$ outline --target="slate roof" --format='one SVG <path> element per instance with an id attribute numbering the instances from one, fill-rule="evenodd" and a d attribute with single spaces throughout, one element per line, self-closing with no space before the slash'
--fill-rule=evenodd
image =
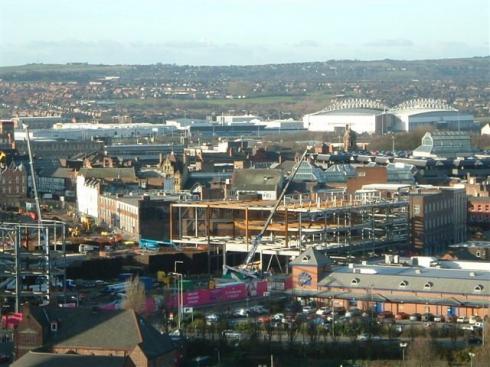
<path id="1" fill-rule="evenodd" d="M 112 179 L 120 179 L 124 181 L 136 181 L 136 175 L 134 167 L 130 167 L 114 168 L 108 167 L 106 168 L 80 168 L 79 174 L 84 176 L 86 178 Z"/>
<path id="2" fill-rule="evenodd" d="M 242 169 L 233 171 L 232 180 L 232 190 L 255 191 L 273 191 L 277 190 L 278 186 L 282 179 L 282 174 L 281 170 L 269 169 Z"/>
<path id="3" fill-rule="evenodd" d="M 43 353 L 30 351 L 12 364 L 10 366 L 15 367 L 80 367 L 94 366 L 115 367 L 123 367 L 125 364 L 126 358 L 113 356 L 96 356 L 88 355 L 66 354 Z"/>
<path id="4" fill-rule="evenodd" d="M 49 328 L 50 322 L 56 320 L 59 324 L 57 332 L 48 332 L 47 345 L 55 345 L 59 347 L 81 347 L 97 349 L 122 350 L 130 351 L 139 344 L 144 353 L 150 358 L 167 353 L 174 349 L 174 345 L 168 334 L 161 334 L 132 310 L 104 311 L 95 311 L 90 309 L 80 308 L 75 309 L 48 307 L 41 308 L 30 306 L 31 314 L 45 327 Z"/>
<path id="5" fill-rule="evenodd" d="M 325 255 L 321 252 L 310 246 L 308 249 L 301 253 L 290 263 L 291 265 L 314 266 L 318 266 L 331 265 L 332 263 L 331 259 Z"/>
<path id="6" fill-rule="evenodd" d="M 338 287 L 347 288 L 371 288 L 379 290 L 417 292 L 460 294 L 490 296 L 490 272 L 486 271 L 473 271 L 457 269 L 381 266 L 364 266 L 354 265 L 354 269 L 346 266 L 335 267 L 331 273 L 319 282 L 320 286 Z M 479 292 L 475 288 L 478 286 L 483 287 Z"/>

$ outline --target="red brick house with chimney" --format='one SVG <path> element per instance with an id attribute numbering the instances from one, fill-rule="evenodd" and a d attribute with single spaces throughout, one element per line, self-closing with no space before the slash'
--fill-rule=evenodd
<path id="1" fill-rule="evenodd" d="M 107 366 L 158 367 L 165 367 L 176 366 L 178 362 L 178 350 L 168 335 L 159 332 L 132 310 L 102 311 L 85 308 L 75 308 L 37 307 L 26 304 L 23 311 L 23 318 L 15 332 L 15 341 L 16 361 L 12 366 L 37 366 L 39 361 L 46 360 L 58 366 L 61 360 L 67 360 L 66 365 L 72 366 L 77 364 L 90 366 L 101 365 Z"/>

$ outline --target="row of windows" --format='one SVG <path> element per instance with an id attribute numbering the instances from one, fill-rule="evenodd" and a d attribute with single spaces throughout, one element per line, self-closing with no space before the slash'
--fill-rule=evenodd
<path id="1" fill-rule="evenodd" d="M 484 287 L 484 286 L 480 284 L 477 284 L 474 288 L 473 292 L 477 293 L 481 293 L 483 291 Z M 434 284 L 430 281 L 427 281 L 424 285 L 423 290 L 431 290 Z M 358 278 L 354 278 L 350 281 L 352 286 L 357 286 L 360 284 L 361 280 Z M 408 287 L 409 283 L 407 280 L 404 280 L 399 283 L 399 288 L 404 288 Z"/>
<path id="2" fill-rule="evenodd" d="M 16 194 L 23 193 L 22 187 L 18 186 L 16 186 L 14 190 L 11 185 L 7 188 L 8 187 L 2 187 L 2 194 Z"/>
<path id="3" fill-rule="evenodd" d="M 0 181 L 1 184 L 13 184 L 15 182 L 17 185 L 21 180 L 20 176 L 16 176 L 14 181 L 12 178 L 10 178 L 2 177 Z M 24 182 L 24 179 L 22 179 L 22 182 Z"/>

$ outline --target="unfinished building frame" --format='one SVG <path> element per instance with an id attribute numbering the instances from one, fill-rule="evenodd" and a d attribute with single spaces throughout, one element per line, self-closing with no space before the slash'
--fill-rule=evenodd
<path id="1" fill-rule="evenodd" d="M 316 246 L 325 249 L 329 254 L 342 255 L 364 254 L 384 249 L 400 249 L 409 246 L 409 205 L 407 201 L 397 198 L 390 200 L 374 197 L 369 198 L 343 195 L 322 195 L 287 197 L 278 209 L 257 252 L 261 258 L 263 254 L 294 257 L 309 246 Z M 208 202 L 189 202 L 173 204 L 171 208 L 170 236 L 173 243 L 208 247 L 208 251 L 223 251 L 225 261 L 227 251 L 245 253 L 249 251 L 252 237 L 259 233 L 275 202 L 270 201 L 210 201 Z"/>
<path id="2" fill-rule="evenodd" d="M 52 302 L 53 297 L 64 296 L 66 292 L 66 280 L 65 222 L 44 220 L 38 223 L 10 223 L 4 222 L 0 223 L 0 240 L 2 251 L 0 257 L 1 261 L 0 284 L 0 294 L 4 299 L 14 297 L 15 301 L 15 309 L 18 313 L 23 302 L 29 300 L 38 303 Z"/>

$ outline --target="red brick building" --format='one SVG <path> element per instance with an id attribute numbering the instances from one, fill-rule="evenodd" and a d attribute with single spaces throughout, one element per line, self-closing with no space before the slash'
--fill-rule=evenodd
<path id="1" fill-rule="evenodd" d="M 96 311 L 91 309 L 75 308 L 35 307 L 25 304 L 23 312 L 23 319 L 15 332 L 16 361 L 13 366 L 37 366 L 39 361 L 43 359 L 55 360 L 60 359 L 66 359 L 68 355 L 76 355 L 83 358 L 87 366 L 96 366 L 100 358 L 105 360 L 104 365 L 143 367 L 162 367 L 177 366 L 178 352 L 169 336 L 159 332 L 132 310 L 112 311 Z M 32 361 L 33 364 L 26 364 L 25 361 Z"/>
<path id="2" fill-rule="evenodd" d="M 25 167 L 21 164 L 17 166 L 13 162 L 7 166 L 0 166 L 0 206 L 4 205 L 9 206 L 20 206 L 21 202 L 27 198 L 27 175 Z"/>
<path id="3" fill-rule="evenodd" d="M 329 265 L 329 259 L 319 251 L 309 249 L 300 255 L 292 262 L 293 294 L 299 296 L 317 300 L 319 303 L 348 308 L 353 306 L 364 310 L 373 309 L 377 312 L 386 311 L 412 313 L 424 313 L 428 312 L 444 316 L 467 316 L 478 315 L 482 317 L 488 314 L 488 306 L 490 302 L 490 271 L 464 271 L 460 269 L 422 268 L 417 266 L 383 265 L 362 265 L 356 264 L 337 266 Z"/>

